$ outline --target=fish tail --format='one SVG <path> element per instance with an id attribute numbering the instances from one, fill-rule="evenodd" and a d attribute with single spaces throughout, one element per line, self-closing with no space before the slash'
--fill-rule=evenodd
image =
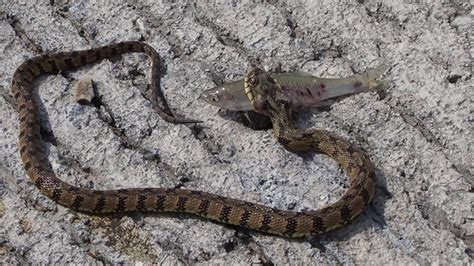
<path id="1" fill-rule="evenodd" d="M 359 75 L 359 79 L 358 80 L 362 81 L 364 84 L 364 91 L 371 91 L 379 89 L 386 86 L 388 82 L 385 78 L 388 72 L 391 68 L 391 66 L 387 65 L 381 65 L 377 67 L 372 69 L 367 70 L 366 72 Z"/>

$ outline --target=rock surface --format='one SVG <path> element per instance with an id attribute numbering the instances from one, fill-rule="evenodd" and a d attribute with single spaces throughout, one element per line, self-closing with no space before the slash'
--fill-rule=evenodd
<path id="1" fill-rule="evenodd" d="M 474 255 L 472 93 L 472 8 L 469 1 L 357 1 L 316 1 L 306 4 L 301 1 L 214 1 L 212 5 L 192 4 L 181 1 L 137 1 L 133 4 L 64 3 L 60 0 L 40 3 L 1 1 L 0 6 L 0 132 L 0 252 L 2 264 L 34 262 L 45 263 L 111 263 L 132 262 L 178 264 L 209 263 L 281 264 L 285 263 L 342 264 L 470 264 Z M 298 210 L 321 207 L 343 195 L 345 179 L 333 161 L 322 155 L 304 155 L 287 152 L 273 139 L 269 130 L 255 131 L 235 122 L 198 99 L 200 92 L 219 82 L 240 78 L 251 60 L 272 71 L 306 71 L 318 76 L 342 77 L 385 63 L 395 65 L 390 74 L 391 86 L 384 91 L 357 95 L 339 102 L 326 111 L 306 110 L 300 115 L 299 126 L 325 128 L 353 141 L 367 152 L 377 167 L 378 188 L 373 204 L 348 226 L 321 236 L 318 245 L 246 231 L 183 215 L 144 214 L 92 216 L 63 208 L 44 196 L 30 183 L 20 162 L 17 148 L 18 116 L 10 94 L 10 84 L 13 72 L 24 60 L 42 52 L 85 49 L 125 40 L 139 40 L 152 44 L 164 58 L 162 88 L 170 106 L 180 114 L 205 121 L 200 128 L 166 123 L 152 110 L 148 90 L 150 63 L 144 55 L 134 54 L 100 62 L 71 72 L 39 78 L 35 84 L 41 103 L 44 133 L 54 170 L 62 180 L 95 189 L 157 186 L 193 188 L 281 208 Z M 95 105 L 78 105 L 69 92 L 76 82 L 88 74 L 92 79 L 100 98 Z"/>

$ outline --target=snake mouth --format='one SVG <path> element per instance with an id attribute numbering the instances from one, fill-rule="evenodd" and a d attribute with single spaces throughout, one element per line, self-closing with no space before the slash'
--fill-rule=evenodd
<path id="1" fill-rule="evenodd" d="M 252 88 L 249 83 L 250 78 L 255 76 L 254 75 L 253 72 L 247 72 L 247 73 L 244 80 L 244 91 L 247 97 L 252 104 L 253 104 L 254 98 L 255 98 L 253 93 Z"/>

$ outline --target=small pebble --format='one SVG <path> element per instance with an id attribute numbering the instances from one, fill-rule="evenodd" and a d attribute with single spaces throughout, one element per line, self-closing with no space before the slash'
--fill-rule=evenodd
<path id="1" fill-rule="evenodd" d="M 78 81 L 74 87 L 72 91 L 72 95 L 74 98 L 77 103 L 85 105 L 86 104 L 90 104 L 92 100 L 95 96 L 92 84 L 92 80 L 90 76 L 85 76 L 79 80 Z"/>

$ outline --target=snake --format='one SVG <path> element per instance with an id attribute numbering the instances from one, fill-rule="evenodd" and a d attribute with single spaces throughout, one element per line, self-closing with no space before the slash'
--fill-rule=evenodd
<path id="1" fill-rule="evenodd" d="M 349 179 L 349 185 L 344 195 L 334 203 L 320 209 L 296 211 L 284 210 L 242 200 L 230 198 L 202 191 L 177 188 L 127 188 L 111 190 L 98 190 L 82 188 L 65 182 L 58 178 L 54 172 L 43 148 L 40 133 L 41 126 L 37 100 L 33 96 L 32 82 L 36 77 L 46 74 L 54 74 L 79 67 L 121 54 L 135 52 L 146 53 L 152 60 L 151 86 L 154 91 L 159 85 L 159 54 L 148 44 L 141 42 L 122 42 L 85 50 L 44 54 L 25 61 L 14 72 L 11 88 L 19 114 L 19 135 L 18 146 L 23 166 L 32 183 L 46 196 L 57 203 L 78 212 L 92 214 L 103 214 L 133 212 L 168 212 L 193 214 L 220 223 L 233 225 L 274 235 L 294 238 L 319 235 L 349 223 L 370 203 L 375 193 L 376 178 L 373 165 L 365 153 L 347 141 L 323 130 L 295 128 L 292 119 L 292 107 L 287 101 L 278 98 L 276 91 L 283 89 L 270 75 L 260 68 L 254 67 L 245 74 L 245 92 L 257 112 L 269 116 L 273 124 L 273 133 L 278 141 L 287 149 L 293 151 L 312 151 L 325 154 L 337 161 Z M 175 117 L 168 108 L 155 108 L 163 119 L 172 123 L 197 123 L 197 120 Z"/>

